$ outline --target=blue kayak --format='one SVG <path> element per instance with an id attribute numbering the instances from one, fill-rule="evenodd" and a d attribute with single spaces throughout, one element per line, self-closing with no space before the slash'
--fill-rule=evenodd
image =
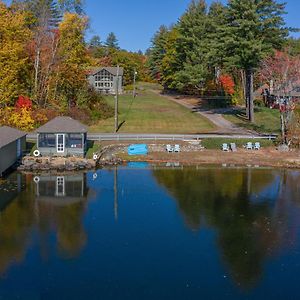
<path id="1" fill-rule="evenodd" d="M 148 153 L 148 146 L 145 144 L 133 144 L 128 147 L 128 155 L 147 155 Z"/>

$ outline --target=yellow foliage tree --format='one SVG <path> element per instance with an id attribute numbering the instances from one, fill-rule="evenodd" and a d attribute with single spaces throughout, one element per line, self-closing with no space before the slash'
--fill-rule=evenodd
<path id="1" fill-rule="evenodd" d="M 76 14 L 66 13 L 62 21 L 59 26 L 60 39 L 59 50 L 60 59 L 61 63 L 59 69 L 59 92 L 62 98 L 66 99 L 69 106 L 72 101 L 76 101 L 77 94 L 82 88 L 86 86 L 86 75 L 85 70 L 88 63 L 88 58 L 84 40 L 84 34 L 87 27 L 87 19 Z"/>
<path id="2" fill-rule="evenodd" d="M 25 87 L 27 68 L 28 70 L 28 57 L 26 53 L 26 42 L 30 39 L 31 33 L 27 26 L 26 13 L 21 11 L 13 11 L 9 8 L 0 0 L 0 79 L 0 106 L 13 105 L 15 100 L 20 94 L 24 93 Z"/>
<path id="3" fill-rule="evenodd" d="M 32 116 L 32 111 L 29 109 L 25 108 L 19 109 L 17 110 L 11 107 L 7 107 L 5 108 L 0 110 L 1 125 L 5 125 L 20 129 L 26 131 L 30 131 L 34 129 L 35 121 Z"/>

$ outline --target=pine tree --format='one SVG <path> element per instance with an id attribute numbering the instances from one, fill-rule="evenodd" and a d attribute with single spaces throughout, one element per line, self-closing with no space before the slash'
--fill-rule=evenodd
<path id="1" fill-rule="evenodd" d="M 198 0 L 200 1 L 193 0 L 185 14 L 181 18 L 178 25 L 179 38 L 178 38 L 176 54 L 178 62 L 181 62 L 182 66 L 178 66 L 179 70 L 175 73 L 174 80 L 172 87 L 181 90 L 192 89 L 201 90 L 203 87 L 206 80 L 209 76 L 209 71 L 207 63 L 207 37 L 208 39 L 207 30 L 208 21 L 207 12 L 207 6 L 205 0 Z"/>
<path id="2" fill-rule="evenodd" d="M 149 71 L 152 78 L 161 82 L 163 69 L 162 68 L 162 61 L 165 55 L 166 51 L 166 45 L 167 37 L 169 33 L 169 29 L 165 26 L 161 26 L 152 39 L 152 44 L 148 52 L 149 59 L 148 62 Z"/>
<path id="3" fill-rule="evenodd" d="M 102 46 L 101 40 L 99 35 L 94 35 L 91 39 L 89 43 L 89 46 L 92 48 L 97 48 Z"/>
<path id="4" fill-rule="evenodd" d="M 248 117 L 251 122 L 254 122 L 253 87 L 253 79 L 255 70 L 259 65 L 263 58 L 273 51 L 274 48 L 280 48 L 288 34 L 288 30 L 285 26 L 283 17 L 285 5 L 277 3 L 276 0 L 230 0 L 228 4 L 228 8 L 226 12 L 226 24 L 219 28 L 219 38 L 216 42 L 219 53 L 223 53 L 224 61 L 225 65 L 232 68 L 239 68 L 245 71 L 246 77 L 246 102 Z"/>
<path id="5" fill-rule="evenodd" d="M 117 49 L 119 49 L 118 41 L 116 36 L 112 31 L 108 36 L 106 40 L 106 43 L 105 43 L 108 48 Z"/>

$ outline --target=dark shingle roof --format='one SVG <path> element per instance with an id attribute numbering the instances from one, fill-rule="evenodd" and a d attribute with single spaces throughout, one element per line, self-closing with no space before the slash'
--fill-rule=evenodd
<path id="1" fill-rule="evenodd" d="M 56 117 L 47 123 L 36 130 L 39 133 L 86 133 L 87 131 L 87 127 L 79 122 L 75 120 L 70 117 Z"/>
<path id="2" fill-rule="evenodd" d="M 94 75 L 98 73 L 99 72 L 104 69 L 106 70 L 110 73 L 115 76 L 117 75 L 117 67 L 97 67 L 99 68 L 94 68 L 90 70 L 89 75 Z M 123 67 L 120 67 L 119 70 L 119 75 L 123 77 L 124 71 Z"/>
<path id="3" fill-rule="evenodd" d="M 16 129 L 6 126 L 2 126 L 4 127 L 0 127 L 0 148 L 1 148 L 17 140 L 18 139 L 23 137 L 26 136 L 26 133 Z"/>

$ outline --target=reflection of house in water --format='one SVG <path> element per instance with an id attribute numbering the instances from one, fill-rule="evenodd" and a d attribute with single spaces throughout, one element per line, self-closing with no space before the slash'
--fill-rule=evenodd
<path id="1" fill-rule="evenodd" d="M 23 186 L 22 185 L 23 181 L 22 179 L 22 175 L 16 173 L 12 175 L 1 185 L 0 183 L 0 211 L 4 210 L 9 203 L 16 198 L 21 191 Z"/>
<path id="2" fill-rule="evenodd" d="M 65 206 L 69 205 L 86 200 L 87 190 L 85 174 L 81 174 L 61 176 L 50 176 L 35 177 L 34 180 L 36 183 L 36 196 L 39 201 L 61 206 Z"/>

